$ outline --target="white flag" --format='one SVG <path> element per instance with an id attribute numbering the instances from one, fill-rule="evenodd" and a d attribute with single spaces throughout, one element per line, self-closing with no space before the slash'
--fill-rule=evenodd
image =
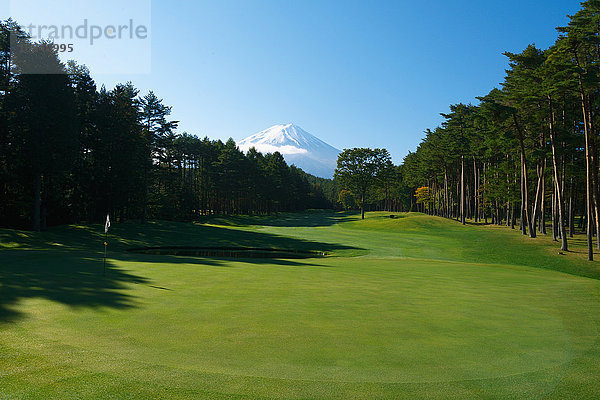
<path id="1" fill-rule="evenodd" d="M 105 226 L 105 233 L 107 233 L 109 228 L 110 228 L 111 224 L 110 223 L 109 214 L 107 214 L 107 216 Z"/>

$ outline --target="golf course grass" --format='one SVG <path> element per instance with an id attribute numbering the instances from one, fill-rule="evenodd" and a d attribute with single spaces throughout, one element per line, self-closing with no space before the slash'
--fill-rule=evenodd
<path id="1" fill-rule="evenodd" d="M 558 246 L 547 238 L 528 239 L 507 228 L 469 225 L 419 214 L 368 213 L 364 222 L 355 213 L 313 212 L 265 217 L 208 218 L 196 223 L 155 222 L 114 224 L 108 235 L 108 260 L 103 274 L 103 226 L 63 226 L 39 233 L 0 229 L 0 398 L 104 398 L 311 399 L 600 399 L 600 263 L 585 261 L 580 237 L 573 241 L 573 252 L 559 256 Z M 127 249 L 162 246 L 268 248 L 327 253 L 326 257 L 297 259 L 203 257 L 134 253 Z"/>

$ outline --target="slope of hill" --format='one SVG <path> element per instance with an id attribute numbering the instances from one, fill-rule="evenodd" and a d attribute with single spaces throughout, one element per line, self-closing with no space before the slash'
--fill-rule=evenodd
<path id="1" fill-rule="evenodd" d="M 340 151 L 302 129 L 294 124 L 283 124 L 274 126 L 242 140 L 237 144 L 241 150 L 246 151 L 253 147 L 257 150 L 263 153 L 272 153 L 277 151 L 281 153 L 289 164 L 293 164 L 302 169 L 306 172 L 319 177 L 328 178 L 332 177 L 336 166 L 337 158 Z"/>

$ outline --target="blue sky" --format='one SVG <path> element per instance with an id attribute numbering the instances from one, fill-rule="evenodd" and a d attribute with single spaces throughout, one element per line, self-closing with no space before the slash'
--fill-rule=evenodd
<path id="1" fill-rule="evenodd" d="M 152 90 L 173 108 L 173 118 L 181 121 L 179 130 L 202 136 L 241 139 L 275 124 L 292 122 L 340 149 L 352 147 L 386 147 L 397 163 L 420 142 L 425 128 L 433 128 L 441 122 L 440 112 L 446 112 L 450 103 L 475 102 L 475 97 L 485 94 L 502 80 L 506 66 L 504 51 L 518 52 L 534 41 L 540 47 L 550 46 L 557 36 L 555 27 L 567 23 L 566 15 L 579 10 L 578 0 L 436 1 L 230 1 L 173 1 L 153 0 L 152 5 L 151 44 L 152 70 L 151 74 L 93 74 L 98 83 L 112 87 L 115 83 L 131 80 L 143 93 Z"/>

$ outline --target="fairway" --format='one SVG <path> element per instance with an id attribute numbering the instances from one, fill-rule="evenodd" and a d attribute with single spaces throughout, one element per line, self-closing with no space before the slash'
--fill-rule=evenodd
<path id="1" fill-rule="evenodd" d="M 313 212 L 266 217 L 211 218 L 197 223 L 155 222 L 114 224 L 110 232 L 106 275 L 102 272 L 103 226 L 62 226 L 45 233 L 0 230 L 0 398 L 70 398 L 347 399 L 351 398 L 470 399 L 594 399 L 600 397 L 600 269 L 574 254 L 559 256 L 554 245 L 543 239 L 531 241 L 508 229 L 486 226 L 463 226 L 454 221 L 418 214 L 369 213 L 364 221 L 355 213 Z M 146 246 L 253 247 L 328 253 L 326 257 L 295 259 L 201 257 L 132 253 L 126 250 Z"/>

